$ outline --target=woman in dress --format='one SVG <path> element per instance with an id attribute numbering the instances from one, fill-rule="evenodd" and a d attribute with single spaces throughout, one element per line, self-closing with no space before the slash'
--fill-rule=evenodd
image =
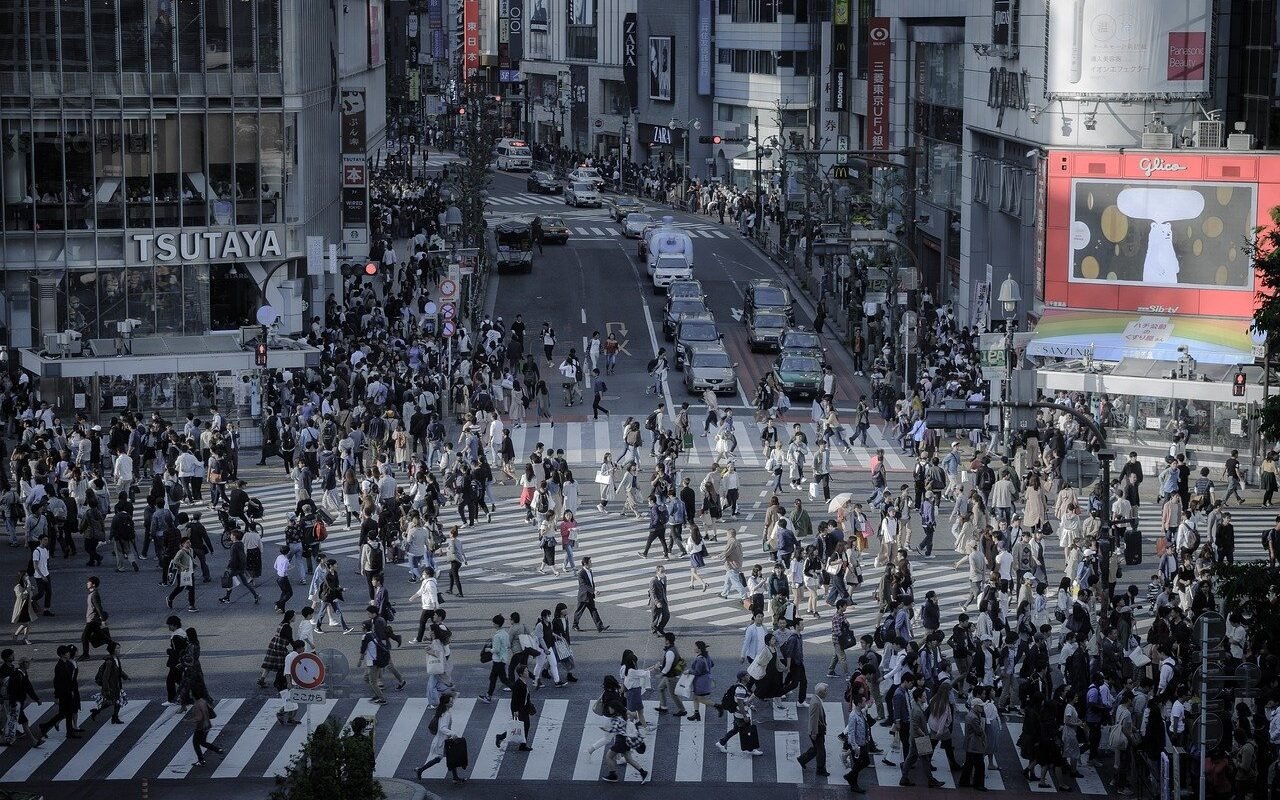
<path id="1" fill-rule="evenodd" d="M 292 624 L 295 614 L 294 610 L 286 610 L 280 625 L 267 646 L 266 654 L 262 663 L 260 675 L 257 681 L 258 688 L 266 688 L 267 675 L 274 675 L 274 686 L 278 689 L 285 689 L 285 679 L 283 673 L 284 659 L 292 648 L 293 636 Z"/>
<path id="2" fill-rule="evenodd" d="M 701 584 L 701 591 L 706 591 L 708 584 L 699 572 L 705 565 L 707 550 L 699 526 L 693 522 L 689 524 L 689 537 L 686 547 L 689 553 L 690 573 L 690 581 L 689 588 L 694 590 L 696 582 Z"/>
<path id="3" fill-rule="evenodd" d="M 560 537 L 556 524 L 554 511 L 547 510 L 543 515 L 539 525 L 538 536 L 539 545 L 542 551 L 542 559 L 537 569 L 538 574 L 544 574 L 549 566 L 553 574 L 558 577 L 561 573 L 556 561 L 556 546 Z"/>
<path id="4" fill-rule="evenodd" d="M 454 697 L 450 692 L 441 695 L 433 716 L 427 728 L 433 737 L 426 761 L 415 770 L 416 778 L 421 781 L 424 772 L 445 759 L 445 745 L 448 740 L 458 737 L 460 732 L 454 730 L 454 719 L 451 711 Z M 459 776 L 456 766 L 448 769 L 451 778 L 455 784 L 465 783 L 465 779 Z"/>
<path id="5" fill-rule="evenodd" d="M 111 723 L 122 724 L 119 714 L 120 708 L 128 702 L 122 683 L 130 678 L 124 671 L 118 652 L 118 642 L 109 639 L 106 647 L 107 655 L 99 670 L 101 692 L 97 699 L 97 704 L 90 711 L 90 718 L 95 721 L 100 711 L 111 706 Z"/>
<path id="6" fill-rule="evenodd" d="M 34 617 L 32 606 L 32 590 L 31 579 L 25 569 L 19 572 L 13 589 L 15 598 L 11 619 L 11 623 L 18 625 L 14 635 L 15 641 L 30 645 L 29 638 L 30 627 Z"/>

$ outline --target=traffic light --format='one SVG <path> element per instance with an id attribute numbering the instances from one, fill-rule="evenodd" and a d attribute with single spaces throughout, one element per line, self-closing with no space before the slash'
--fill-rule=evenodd
<path id="1" fill-rule="evenodd" d="M 266 367 L 268 363 L 268 350 L 266 342 L 259 342 L 255 347 L 255 364 L 259 367 Z"/>
<path id="2" fill-rule="evenodd" d="M 370 261 L 365 263 L 363 270 L 365 277 L 377 277 L 379 268 L 377 262 Z"/>
<path id="3" fill-rule="evenodd" d="M 1233 381 L 1232 394 L 1235 397 L 1244 397 L 1246 393 L 1247 377 L 1243 370 L 1236 373 Z"/>

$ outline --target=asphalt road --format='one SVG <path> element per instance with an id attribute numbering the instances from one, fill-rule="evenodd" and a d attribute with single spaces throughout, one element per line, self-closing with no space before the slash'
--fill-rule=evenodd
<path id="1" fill-rule="evenodd" d="M 540 609 L 574 601 L 574 578 L 536 575 L 539 552 L 510 486 L 496 487 L 500 507 L 493 520 L 466 531 L 465 599 L 447 596 L 456 685 L 472 755 L 472 783 L 452 793 L 471 796 L 545 797 L 550 790 L 571 797 L 595 789 L 599 761 L 582 753 L 597 735 L 588 710 L 603 674 L 616 670 L 621 651 L 634 648 L 644 664 L 659 660 L 659 640 L 651 636 L 644 591 L 657 560 L 637 557 L 646 534 L 641 522 L 594 510 L 597 487 L 589 481 L 601 452 L 617 442 L 622 416 L 647 414 L 655 400 L 643 394 L 645 364 L 661 343 L 661 300 L 650 293 L 632 241 L 608 232 L 607 211 L 581 211 L 570 225 L 587 231 L 537 257 L 532 275 L 501 275 L 494 312 L 507 318 L 523 312 L 532 337 L 547 319 L 559 335 L 558 354 L 595 330 L 616 330 L 626 342 L 627 356 L 610 382 L 611 421 L 585 422 L 588 406 L 555 409 L 560 424 L 520 429 L 516 450 L 524 455 L 536 440 L 564 448 L 581 475 L 580 552 L 597 561 L 600 611 L 610 630 L 577 635 L 574 652 L 580 683 L 541 691 L 533 754 L 498 751 L 490 739 L 506 722 L 505 696 L 492 707 L 475 702 L 488 671 L 476 658 L 494 614 L 518 611 L 531 624 Z M 226 553 L 217 552 L 209 563 L 215 583 L 198 585 L 200 614 L 178 613 L 201 633 L 205 675 L 220 708 L 218 742 L 231 749 L 227 759 L 204 768 L 190 766 L 191 722 L 158 705 L 164 698 L 165 596 L 153 564 L 137 573 L 98 568 L 113 635 L 121 644 L 131 701 L 122 727 L 89 723 L 87 739 L 69 743 L 57 731 L 37 753 L 22 744 L 0 751 L 0 784 L 38 786 L 51 798 L 82 797 L 87 787 L 102 787 L 95 797 L 135 797 L 144 778 L 165 798 L 176 780 L 192 782 L 190 791 L 262 791 L 295 751 L 306 731 L 273 726 L 275 694 L 254 685 L 265 649 L 277 623 L 274 582 L 262 581 L 263 602 L 255 607 L 241 588 L 230 607 L 214 602 Z M 807 712 L 787 703 L 766 714 L 761 726 L 765 757 L 718 754 L 708 739 L 726 724 L 713 715 L 702 725 L 662 718 L 649 754 L 656 780 L 681 797 L 690 793 L 680 783 L 733 784 L 735 793 L 746 798 L 803 783 L 814 798 L 847 792 L 798 771 L 794 761 Z M 430 743 L 423 697 L 426 675 L 420 654 L 407 642 L 415 633 L 404 566 L 387 570 L 406 644 L 393 655 L 410 685 L 380 709 L 359 701 L 368 695 L 355 671 L 344 676 L 338 662 L 331 662 L 330 703 L 312 708 L 312 721 L 375 713 L 380 772 L 408 778 Z M 726 235 L 696 236 L 696 266 L 748 397 L 772 357 L 747 351 L 744 326 L 732 318 L 747 279 L 778 276 L 771 265 L 733 231 L 705 218 L 676 215 L 693 230 L 719 230 Z M 704 573 L 712 588 L 706 592 L 690 589 L 687 560 L 666 561 L 674 615 L 669 627 L 689 657 L 695 638 L 709 642 L 720 692 L 736 671 L 745 614 L 737 602 L 716 597 L 723 574 L 712 558 Z M 55 617 L 38 620 L 29 647 L 17 645 L 17 653 L 32 658 L 32 676 L 45 703 L 31 712 L 48 715 L 54 647 L 79 640 L 86 568 L 81 559 L 54 559 Z M 740 533 L 750 561 L 763 561 L 759 542 L 765 498 L 755 426 L 744 413 Z M 966 590 L 943 540 L 937 554 L 917 567 L 917 591 L 935 588 L 944 599 L 945 622 Z M 280 483 L 280 470 L 249 470 L 253 491 L 267 500 L 267 543 L 279 541 L 291 491 Z M 356 573 L 356 534 L 336 524 L 324 549 L 340 561 L 350 599 L 357 600 L 363 583 Z M 837 457 L 832 489 L 867 496 L 869 449 Z M 823 680 L 830 647 L 819 618 L 805 635 L 810 684 Z M 827 353 L 837 370 L 837 402 L 846 408 L 858 392 L 845 351 L 832 344 Z M 879 571 L 869 566 L 852 620 L 858 632 L 868 632 L 878 616 L 869 595 Z M 1026 792 L 1007 733 L 1000 753 L 1005 792 Z M 495 216 L 564 211 L 556 199 L 504 204 Z M 325 632 L 320 644 L 354 662 L 359 638 Z M 495 199 L 519 199 L 524 178 L 498 174 L 492 191 Z M 683 468 L 697 480 L 712 460 L 701 438 Z M 865 773 L 865 783 L 894 785 L 897 770 L 881 767 Z M 89 704 L 96 659 L 81 667 L 81 690 Z M 0 560 L 12 575 L 23 565 L 20 552 L 4 548 Z M 826 504 L 801 497 L 817 524 Z M 348 602 L 348 622 L 365 619 L 359 602 Z M 1099 783 L 1076 787 L 1084 793 L 1105 794 Z M 831 700 L 838 700 L 845 684 L 833 679 Z M 892 454 L 890 466 L 905 470 L 908 461 Z M 805 408 L 790 415 L 810 428 Z M 291 609 L 305 601 L 297 584 Z M 616 787 L 630 797 L 639 787 Z M 672 402 L 684 397 L 673 385 Z"/>

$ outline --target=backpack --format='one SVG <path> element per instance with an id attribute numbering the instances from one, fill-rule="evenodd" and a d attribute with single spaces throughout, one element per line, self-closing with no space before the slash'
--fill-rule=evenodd
<path id="1" fill-rule="evenodd" d="M 383 553 L 381 547 L 375 547 L 371 549 L 369 560 L 369 570 L 374 573 L 381 572 L 383 568 Z"/>
<path id="2" fill-rule="evenodd" d="M 327 527 L 323 520 L 317 519 L 313 528 L 313 538 L 316 543 L 320 543 L 325 541 L 327 537 Z"/>

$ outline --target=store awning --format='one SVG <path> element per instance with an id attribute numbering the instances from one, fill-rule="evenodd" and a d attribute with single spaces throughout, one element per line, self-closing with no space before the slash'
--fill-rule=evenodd
<path id="1" fill-rule="evenodd" d="M 1057 309 L 1047 309 L 1037 326 L 1027 349 L 1028 356 L 1080 359 L 1090 353 L 1097 361 L 1118 362 L 1125 358 L 1177 361 L 1180 357 L 1179 347 L 1186 347 L 1191 358 L 1202 363 L 1227 364 L 1252 364 L 1254 359 L 1249 328 L 1250 320 L 1188 315 L 1164 315 Z"/>

